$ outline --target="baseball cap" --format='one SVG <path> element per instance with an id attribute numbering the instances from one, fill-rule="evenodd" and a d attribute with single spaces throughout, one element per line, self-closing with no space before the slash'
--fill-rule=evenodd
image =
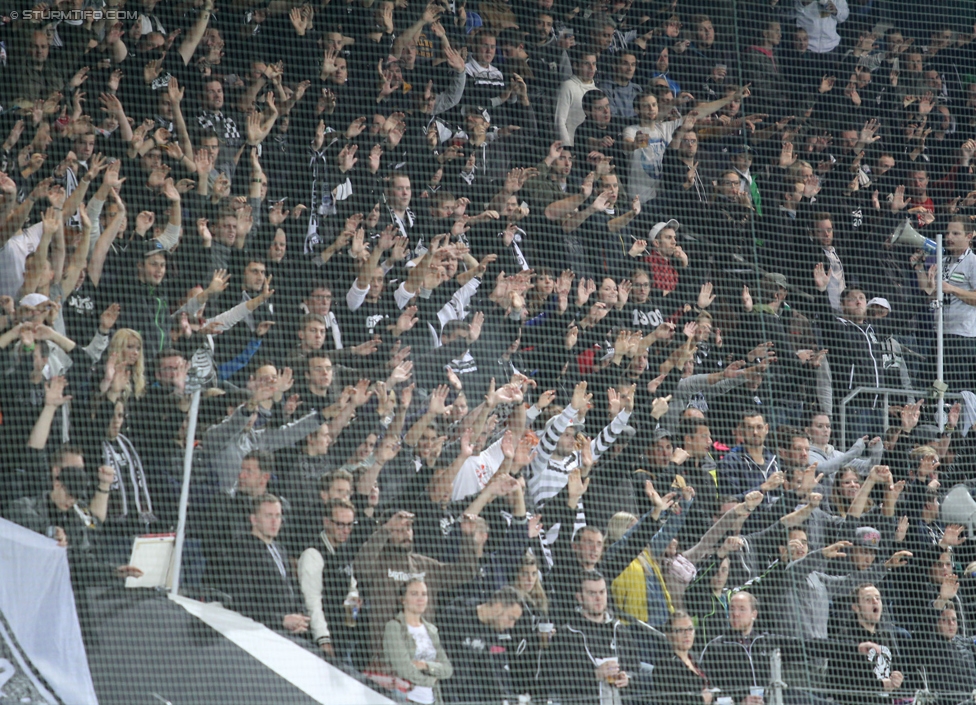
<path id="1" fill-rule="evenodd" d="M 771 283 L 783 288 L 789 288 L 788 280 L 782 273 L 766 273 L 763 278 L 764 282 Z"/>
<path id="2" fill-rule="evenodd" d="M 678 221 L 674 219 L 667 220 L 669 221 L 656 223 L 650 230 L 648 234 L 648 240 L 653 241 L 664 228 L 671 228 L 677 230 L 680 225 Z"/>
<path id="3" fill-rule="evenodd" d="M 876 550 L 880 547 L 881 535 L 880 531 L 873 527 L 867 526 L 863 526 L 856 529 L 854 545 L 856 546 Z"/>
<path id="4" fill-rule="evenodd" d="M 144 250 L 142 254 L 143 258 L 146 258 L 158 253 L 159 254 L 168 255 L 169 253 L 163 245 L 158 239 L 151 239 L 146 242 Z"/>
<path id="5" fill-rule="evenodd" d="M 729 151 L 732 154 L 753 154 L 754 150 L 750 146 L 746 144 L 739 144 L 732 147 Z"/>
<path id="6" fill-rule="evenodd" d="M 880 306 L 886 309 L 890 312 L 892 311 L 892 307 L 886 298 L 880 297 L 875 297 L 867 302 L 867 307 L 875 306 Z"/>
<path id="7" fill-rule="evenodd" d="M 660 426 L 654 430 L 651 437 L 652 442 L 656 443 L 662 439 L 667 438 L 672 438 L 673 436 L 672 432 L 668 429 Z"/>

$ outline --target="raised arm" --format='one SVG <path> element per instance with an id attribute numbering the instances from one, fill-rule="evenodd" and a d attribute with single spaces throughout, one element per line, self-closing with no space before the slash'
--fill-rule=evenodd
<path id="1" fill-rule="evenodd" d="M 43 450 L 46 446 L 55 414 L 60 407 L 71 399 L 70 395 L 66 397 L 63 392 L 67 384 L 67 379 L 62 376 L 56 377 L 45 383 L 44 405 L 32 429 L 28 439 L 27 447 L 36 450 Z"/>
<path id="2" fill-rule="evenodd" d="M 358 309 L 362 304 L 369 292 L 372 273 L 378 265 L 383 251 L 377 244 L 363 261 L 358 271 L 357 278 L 347 294 L 347 304 L 351 311 Z M 365 231 L 359 228 L 353 238 L 353 249 L 362 248 Z M 381 239 L 387 235 L 392 238 L 397 226 L 391 225 L 386 228 Z"/>
<path id="3" fill-rule="evenodd" d="M 373 458 L 373 463 L 363 471 L 356 483 L 356 490 L 358 494 L 368 496 L 372 490 L 383 467 L 398 454 L 400 447 L 400 440 L 388 433 L 376 447 Z"/>
<path id="4" fill-rule="evenodd" d="M 11 210 L 0 228 L 0 246 L 2 246 L 24 226 L 37 200 L 46 195 L 52 181 L 50 177 L 37 184 L 24 201 Z"/>
<path id="5" fill-rule="evenodd" d="M 721 109 L 734 101 L 740 101 L 745 97 L 749 97 L 749 85 L 738 88 L 723 98 L 713 101 L 696 105 L 694 112 L 696 112 L 698 118 L 702 118 L 707 117 Z"/>
<path id="6" fill-rule="evenodd" d="M 121 231 L 126 220 L 126 213 L 123 207 L 116 214 L 102 233 L 96 243 L 88 264 L 88 276 L 94 286 L 98 287 L 101 277 L 105 261 L 112 244 Z"/>
<path id="7" fill-rule="evenodd" d="M 576 230 L 580 225 L 597 212 L 606 209 L 609 202 L 607 193 L 600 193 L 593 201 L 590 205 L 583 208 L 578 209 L 563 220 L 561 224 L 563 232 L 568 234 Z"/>
<path id="8" fill-rule="evenodd" d="M 172 179 L 168 178 L 164 183 L 161 193 L 169 200 L 169 215 L 167 224 L 158 239 L 167 251 L 171 251 L 178 245 L 182 224 L 182 217 L 181 196 Z"/>
<path id="9" fill-rule="evenodd" d="M 416 44 L 417 38 L 419 37 L 425 26 L 436 21 L 444 10 L 442 6 L 433 2 L 426 5 L 425 9 L 420 18 L 412 25 L 402 32 L 400 36 L 394 41 L 392 56 L 399 60 L 405 47 L 412 44 Z"/>
<path id="10" fill-rule="evenodd" d="M 682 554 L 692 563 L 696 564 L 712 552 L 727 534 L 739 527 L 763 500 L 762 493 L 755 491 L 747 494 L 745 501 L 737 505 L 724 514 L 702 537 L 696 545 Z"/>
<path id="11" fill-rule="evenodd" d="M 194 157 L 192 142 L 190 138 L 181 105 L 185 90 L 180 86 L 176 77 L 171 76 L 167 88 L 168 94 L 171 102 L 173 115 L 173 121 L 179 145 L 183 152 L 184 158 L 193 163 Z"/>
<path id="12" fill-rule="evenodd" d="M 214 4 L 213 0 L 205 0 L 197 19 L 192 26 L 181 44 L 178 51 L 183 61 L 184 65 L 188 65 L 205 33 L 212 12 L 214 8 Z"/>
<path id="13" fill-rule="evenodd" d="M 439 385 L 431 394 L 427 410 L 421 417 L 417 419 L 407 432 L 403 439 L 403 444 L 414 449 L 425 431 L 436 418 L 445 412 L 445 402 L 449 392 L 448 385 Z"/>
<path id="14" fill-rule="evenodd" d="M 357 580 L 361 581 L 368 585 L 374 582 L 380 576 L 385 574 L 379 557 L 389 541 L 392 530 L 408 526 L 412 523 L 413 515 L 401 510 L 388 520 L 385 525 L 376 530 L 372 535 L 362 546 L 354 561 L 353 567 Z"/>
<path id="15" fill-rule="evenodd" d="M 43 228 L 42 234 L 39 244 L 30 261 L 29 266 L 25 269 L 23 282 L 20 291 L 21 296 L 35 292 L 40 284 L 40 278 L 44 270 L 44 265 L 48 260 L 49 251 L 53 237 L 59 230 L 63 231 L 62 210 L 51 206 L 44 214 L 42 218 Z"/>
<path id="16" fill-rule="evenodd" d="M 64 206 L 64 210 L 69 216 L 74 214 L 84 207 L 84 198 L 92 182 L 108 165 L 107 158 L 100 153 L 92 156 L 88 170 L 80 179 L 76 188 L 66 200 Z"/>
<path id="17" fill-rule="evenodd" d="M 86 208 L 80 208 L 79 213 L 82 224 L 82 234 L 68 263 L 61 280 L 62 293 L 66 296 L 73 291 L 87 262 L 92 228 L 92 224 Z"/>
<path id="18" fill-rule="evenodd" d="M 640 214 L 641 208 L 639 197 L 635 196 L 632 200 L 630 209 L 622 214 L 610 220 L 607 227 L 610 233 L 616 233 L 622 230 L 628 225 Z"/>
<path id="19" fill-rule="evenodd" d="M 871 493 L 875 485 L 880 483 L 887 488 L 888 485 L 891 481 L 891 474 L 890 469 L 886 466 L 877 465 L 872 467 L 867 477 L 856 494 L 848 510 L 848 517 L 855 518 L 861 518 Z"/>

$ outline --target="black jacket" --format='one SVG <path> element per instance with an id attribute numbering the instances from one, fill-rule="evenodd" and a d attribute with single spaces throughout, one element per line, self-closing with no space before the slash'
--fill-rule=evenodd
<path id="1" fill-rule="evenodd" d="M 838 316 L 831 316 L 821 320 L 822 345 L 829 350 L 829 358 L 833 390 L 835 399 L 841 399 L 858 387 L 882 387 L 883 377 L 883 349 L 876 329 L 870 318 L 859 324 Z M 862 395 L 854 400 L 853 405 L 858 407 L 871 406 L 875 398 L 870 395 Z"/>
<path id="2" fill-rule="evenodd" d="M 511 662 L 518 650 L 518 645 L 509 633 L 496 631 L 485 625 L 477 618 L 477 602 L 456 604 L 440 613 L 441 632 L 444 644 L 455 670 L 454 676 L 443 684 L 447 702 L 468 702 L 499 703 L 504 700 L 515 701 L 517 697 L 514 692 L 511 675 Z"/>
<path id="3" fill-rule="evenodd" d="M 974 655 L 972 642 L 958 635 L 951 641 L 935 633 L 929 637 L 921 640 L 919 646 L 919 662 L 925 669 L 929 688 L 938 695 L 938 705 L 953 705 L 967 699 L 967 697 L 976 686 L 976 661 Z"/>
<path id="4" fill-rule="evenodd" d="M 273 629 L 282 630 L 285 615 L 304 612 L 299 590 L 290 567 L 287 553 L 283 547 L 277 546 L 285 573 L 281 573 L 272 555 L 270 546 L 251 534 L 236 537 L 229 546 L 221 561 L 222 566 L 223 590 L 233 597 L 232 609 Z"/>
<path id="5" fill-rule="evenodd" d="M 717 637 L 707 644 L 701 655 L 701 666 L 709 675 L 712 685 L 720 689 L 723 695 L 729 695 L 738 702 L 750 694 L 750 688 L 766 688 L 770 680 L 770 656 L 775 647 L 767 635 L 754 633 L 746 637 L 734 633 Z"/>
<path id="6" fill-rule="evenodd" d="M 171 326 L 169 306 L 166 296 L 161 290 L 142 283 L 135 283 L 124 289 L 125 293 L 124 304 L 117 325 L 117 329 L 128 328 L 138 331 L 142 335 L 144 355 L 148 358 L 155 358 L 169 342 L 168 334 Z"/>
<path id="7" fill-rule="evenodd" d="M 36 496 L 22 497 L 6 507 L 3 513 L 4 518 L 38 533 L 46 534 L 55 527 L 64 528 L 68 543 L 67 554 L 71 575 L 72 584 L 75 589 L 112 582 L 114 578 L 114 567 L 96 559 L 95 548 L 102 524 L 83 509 L 82 513 L 89 518 L 87 522 L 82 520 L 82 515 L 72 509 L 63 512 L 51 501 L 49 493 Z"/>
<path id="8" fill-rule="evenodd" d="M 322 537 L 317 538 L 317 543 L 308 547 L 306 551 L 317 551 L 321 556 L 324 563 L 322 573 L 322 593 L 321 598 L 323 613 L 333 641 L 338 637 L 343 640 L 348 634 L 350 629 L 346 625 L 346 613 L 344 603 L 350 589 L 350 581 L 353 575 L 353 562 L 361 543 L 352 539 L 338 546 L 327 545 L 322 531 Z"/>
<path id="9" fill-rule="evenodd" d="M 638 665 L 630 641 L 629 631 L 619 620 L 609 615 L 599 624 L 586 619 L 578 612 L 568 623 L 560 627 L 553 646 L 559 668 L 550 674 L 553 678 L 553 689 L 561 694 L 563 701 L 599 702 L 604 688 L 613 687 L 595 677 L 594 670 L 607 658 L 617 658 L 620 669 L 628 672 L 631 677 L 635 676 Z"/>
<path id="10" fill-rule="evenodd" d="M 653 702 L 663 705 L 699 705 L 703 702 L 701 693 L 703 689 L 712 687 L 704 671 L 700 667 L 697 673 L 688 668 L 675 653 L 664 660 L 656 664 L 653 673 L 654 695 Z"/>
<path id="11" fill-rule="evenodd" d="M 889 695 L 883 695 L 882 681 L 889 678 L 892 671 L 901 670 L 906 677 L 902 689 L 911 687 L 911 677 L 902 661 L 897 640 L 889 628 L 880 625 L 872 635 L 858 624 L 854 624 L 845 643 L 834 645 L 833 652 L 829 659 L 826 681 L 830 688 L 838 691 L 832 695 L 835 700 L 846 705 L 867 705 L 890 702 Z M 858 645 L 864 642 L 873 642 L 881 647 L 881 653 L 872 650 L 867 654 L 858 653 Z"/>

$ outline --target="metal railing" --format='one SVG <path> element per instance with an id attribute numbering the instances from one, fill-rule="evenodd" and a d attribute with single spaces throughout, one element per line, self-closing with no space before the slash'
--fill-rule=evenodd
<path id="1" fill-rule="evenodd" d="M 932 388 L 921 390 L 885 387 L 858 387 L 842 399 L 839 406 L 840 440 L 839 447 L 846 450 L 849 446 L 847 442 L 847 405 L 861 394 L 871 394 L 883 396 L 883 430 L 887 432 L 889 424 L 890 395 L 895 395 L 928 399 L 933 398 L 939 401 L 950 398 L 956 399 L 961 398 L 961 394 L 957 393 L 941 392 L 937 389 Z M 938 415 L 940 431 L 944 426 L 944 417 L 940 412 Z"/>

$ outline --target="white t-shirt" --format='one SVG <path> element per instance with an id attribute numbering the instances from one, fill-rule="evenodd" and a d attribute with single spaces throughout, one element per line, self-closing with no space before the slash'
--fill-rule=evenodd
<path id="1" fill-rule="evenodd" d="M 948 304 L 944 309 L 944 332 L 948 334 L 971 338 L 976 338 L 976 307 L 965 303 L 957 297 L 946 294 Z M 959 257 L 948 255 L 944 258 L 943 275 L 944 280 L 955 286 L 968 291 L 976 291 L 976 255 L 969 249 Z"/>
<path id="2" fill-rule="evenodd" d="M 41 239 L 43 230 L 43 223 L 36 223 L 23 230 L 8 240 L 0 250 L 0 296 L 8 296 L 15 297 L 23 284 L 27 257 L 36 251 Z"/>
<path id="3" fill-rule="evenodd" d="M 406 626 L 416 645 L 413 660 L 431 662 L 436 660 L 436 650 L 425 626 Z M 428 686 L 415 686 L 406 695 L 407 700 L 425 705 L 432 705 L 435 702 L 433 688 Z"/>
<path id="4" fill-rule="evenodd" d="M 625 140 L 636 141 L 636 134 L 640 132 L 648 135 L 649 141 L 647 147 L 631 152 L 629 169 L 630 187 L 631 192 L 638 196 L 642 203 L 656 198 L 658 185 L 662 177 L 663 158 L 676 130 L 681 125 L 681 119 L 656 124 L 651 127 L 642 127 L 638 125 L 629 126 L 624 129 L 623 136 Z"/>
<path id="5" fill-rule="evenodd" d="M 451 500 L 458 501 L 479 493 L 486 487 L 489 481 L 504 461 L 504 455 L 501 449 L 501 437 L 496 442 L 486 448 L 482 453 L 469 457 L 462 465 L 454 481 Z"/>

